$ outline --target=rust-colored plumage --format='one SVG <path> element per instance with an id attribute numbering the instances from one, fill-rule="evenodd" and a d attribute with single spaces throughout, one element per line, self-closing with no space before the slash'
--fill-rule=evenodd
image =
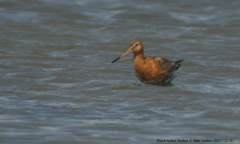
<path id="1" fill-rule="evenodd" d="M 138 79 L 142 82 L 146 84 L 162 85 L 163 84 L 169 83 L 176 77 L 177 77 L 179 71 L 178 71 L 181 65 L 179 64 L 184 60 L 175 61 L 171 61 L 165 58 L 159 57 L 154 57 L 152 56 L 148 57 L 144 57 L 143 45 L 141 41 L 139 40 L 132 40 L 134 41 L 130 42 L 130 47 L 127 52 L 115 59 L 112 63 L 116 62 L 116 61 L 132 52 L 134 53 L 134 65 L 135 73 Z"/>

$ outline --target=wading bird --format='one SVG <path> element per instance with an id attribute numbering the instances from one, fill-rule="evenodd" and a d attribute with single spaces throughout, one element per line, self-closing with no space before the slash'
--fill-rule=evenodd
<path id="1" fill-rule="evenodd" d="M 139 40 L 134 40 L 130 42 L 130 47 L 125 53 L 118 57 L 114 60 L 113 59 L 112 64 L 121 58 L 133 52 L 134 56 L 134 64 L 135 74 L 140 81 L 145 84 L 162 85 L 169 83 L 175 78 L 176 78 L 179 73 L 179 68 L 181 67 L 180 62 L 184 61 L 183 60 L 173 61 L 171 61 L 165 58 L 152 56 L 148 57 L 144 57 L 143 45 L 141 41 Z"/>

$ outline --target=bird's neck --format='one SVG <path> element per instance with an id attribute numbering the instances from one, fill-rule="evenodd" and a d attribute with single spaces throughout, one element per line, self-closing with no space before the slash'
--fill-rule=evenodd
<path id="1" fill-rule="evenodd" d="M 134 63 L 144 62 L 144 53 L 142 49 L 141 51 L 137 52 L 134 53 Z"/>

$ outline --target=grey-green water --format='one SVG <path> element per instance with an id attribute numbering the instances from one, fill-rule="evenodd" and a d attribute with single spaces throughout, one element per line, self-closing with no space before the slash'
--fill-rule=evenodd
<path id="1" fill-rule="evenodd" d="M 112 0 L 0 0 L 0 143 L 37 143 L 50 144 L 69 143 L 106 144 L 110 143 L 123 144 L 156 143 L 156 139 L 220 139 L 227 138 L 234 139 L 234 143 L 239 143 L 240 129 L 240 29 L 240 1 L 236 0 L 201 1 L 179 0 L 134 0 L 130 1 Z M 110 62 L 129 48 L 129 42 L 134 39 L 141 39 L 145 48 L 145 56 L 159 56 L 174 60 L 184 59 L 180 75 L 173 82 L 172 86 L 161 86 L 143 85 L 135 76 L 133 68 L 133 57 L 130 55 L 113 64 Z"/>

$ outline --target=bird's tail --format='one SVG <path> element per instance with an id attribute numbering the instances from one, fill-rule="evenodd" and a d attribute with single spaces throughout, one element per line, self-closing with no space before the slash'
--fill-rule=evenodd
<path id="1" fill-rule="evenodd" d="M 182 60 L 184 59 L 176 61 L 173 63 L 177 64 L 185 60 Z"/>
<path id="2" fill-rule="evenodd" d="M 179 60 L 174 62 L 176 66 L 176 71 L 177 69 L 179 73 L 180 70 L 179 68 L 181 67 L 181 64 L 178 64 L 184 60 Z"/>

